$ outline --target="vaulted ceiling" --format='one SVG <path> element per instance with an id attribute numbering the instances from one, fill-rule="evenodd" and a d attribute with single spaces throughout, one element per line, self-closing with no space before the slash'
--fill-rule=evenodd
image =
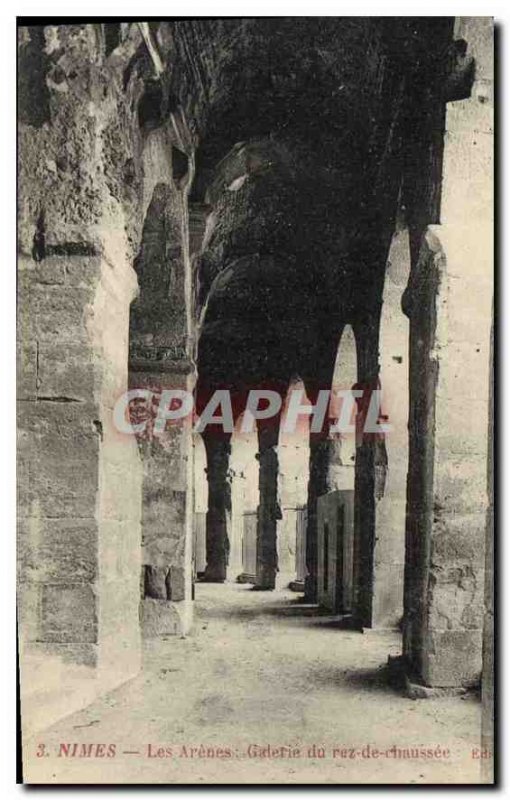
<path id="1" fill-rule="evenodd" d="M 398 202 L 406 203 L 409 217 L 421 223 L 433 222 L 437 209 L 442 134 L 443 94 L 452 37 L 452 18 L 310 18 L 204 19 L 151 23 L 151 32 L 162 59 L 159 111 L 171 117 L 183 149 L 194 156 L 195 174 L 190 200 L 210 206 L 209 231 L 201 257 L 198 275 L 202 313 L 198 366 L 212 381 L 235 380 L 238 373 L 251 380 L 283 373 L 312 369 L 327 341 L 337 337 L 342 325 L 367 312 L 376 315 L 382 294 L 387 247 L 395 224 Z"/>

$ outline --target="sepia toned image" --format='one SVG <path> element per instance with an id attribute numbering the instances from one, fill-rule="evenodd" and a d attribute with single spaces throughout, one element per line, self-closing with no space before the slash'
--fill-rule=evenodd
<path id="1" fill-rule="evenodd" d="M 17 18 L 17 229 L 17 623 L 22 781 L 29 784 L 405 784 L 491 784 L 495 781 L 493 539 L 494 25 L 492 17 L 277 17 Z"/>

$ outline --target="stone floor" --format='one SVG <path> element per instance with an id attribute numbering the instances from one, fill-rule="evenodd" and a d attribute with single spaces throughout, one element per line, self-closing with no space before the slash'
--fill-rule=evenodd
<path id="1" fill-rule="evenodd" d="M 193 634 L 184 639 L 170 637 L 146 643 L 144 671 L 135 679 L 56 724 L 25 745 L 26 782 L 95 783 L 387 783 L 479 783 L 480 763 L 471 752 L 480 746 L 480 706 L 475 696 L 410 701 L 387 684 L 385 665 L 388 655 L 400 653 L 398 634 L 360 633 L 338 629 L 338 622 L 310 607 L 299 605 L 291 592 L 265 593 L 251 592 L 248 586 L 197 585 L 196 620 Z M 115 757 L 58 757 L 60 743 L 115 745 Z M 405 748 L 429 748 L 429 752 L 415 759 Z M 35 758 L 38 744 L 45 744 L 46 757 Z M 272 758 L 265 755 L 268 744 L 273 748 Z"/>

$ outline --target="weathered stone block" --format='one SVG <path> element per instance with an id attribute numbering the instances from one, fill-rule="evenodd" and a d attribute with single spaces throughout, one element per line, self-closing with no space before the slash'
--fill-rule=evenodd
<path id="1" fill-rule="evenodd" d="M 436 452 L 436 456 L 434 474 L 435 506 L 438 511 L 453 514 L 465 514 L 482 513 L 486 510 L 487 497 L 485 476 L 486 462 L 486 457 L 482 456 L 469 459 L 452 456 L 448 459 Z"/>
<path id="2" fill-rule="evenodd" d="M 481 561 L 481 553 L 483 553 L 485 529 L 485 517 L 484 513 L 462 514 L 439 514 L 435 516 L 432 528 L 431 541 L 431 562 L 435 564 L 463 562 L 469 562 L 480 565 Z"/>
<path id="3" fill-rule="evenodd" d="M 487 424 L 486 420 L 487 408 L 486 400 L 481 400 L 474 396 L 469 396 L 466 391 L 462 396 L 446 397 L 438 395 L 436 401 L 436 417 L 439 423 L 436 435 L 436 444 L 440 460 L 442 455 L 450 457 L 455 456 L 468 456 L 486 454 L 487 444 Z M 473 386 L 473 394 L 477 390 Z"/>
<path id="4" fill-rule="evenodd" d="M 142 513 L 143 545 L 143 559 L 145 563 L 161 566 L 166 566 L 170 563 L 178 564 L 184 559 L 185 524 L 186 520 L 185 514 L 186 498 L 185 493 L 169 491 L 163 487 L 153 486 L 144 480 L 144 503 Z"/>
<path id="5" fill-rule="evenodd" d="M 48 286 L 37 286 L 33 292 L 31 313 L 34 315 L 36 336 L 41 340 L 88 342 L 87 322 L 92 313 L 93 292 L 89 289 L 79 288 L 67 288 Z"/>
<path id="6" fill-rule="evenodd" d="M 148 443 L 141 443 L 141 453 L 144 464 L 144 470 L 152 485 L 164 486 L 177 492 L 186 492 L 186 486 L 187 475 L 186 454 L 187 432 L 180 423 L 168 428 L 163 435 Z"/>
<path id="7" fill-rule="evenodd" d="M 63 269 L 66 286 L 78 288 L 87 288 L 95 286 L 99 278 L 101 270 L 101 258 L 96 256 L 65 256 L 48 258 L 46 261 L 58 264 L 59 268 Z"/>
<path id="8" fill-rule="evenodd" d="M 96 598 L 94 590 L 90 584 L 81 586 L 44 586 L 42 593 L 40 631 L 41 639 L 48 642 L 72 643 L 97 641 L 97 619 Z"/>
<path id="9" fill-rule="evenodd" d="M 88 345 L 84 343 L 80 344 L 65 342 L 53 343 L 41 342 L 39 346 L 37 383 L 38 387 L 38 395 L 45 398 L 67 398 L 88 401 L 92 400 L 94 389 L 94 376 L 93 355 Z"/>
<path id="10" fill-rule="evenodd" d="M 442 568 L 433 565 L 430 570 L 429 581 L 429 624 L 433 630 L 479 629 L 482 625 L 483 609 L 482 601 L 483 597 L 483 563 L 476 569 L 471 564 L 457 565 L 448 565 Z"/>
<path id="11" fill-rule="evenodd" d="M 25 581 L 66 585 L 72 581 L 78 583 L 94 581 L 97 573 L 97 524 L 94 518 L 80 520 L 66 519 L 25 518 L 19 517 L 18 522 L 18 546 L 17 550 L 19 575 L 19 581 Z"/>
<path id="12" fill-rule="evenodd" d="M 181 633 L 181 619 L 176 609 L 170 601 L 158 600 L 149 598 L 145 598 L 141 603 L 141 619 L 142 635 L 146 638 L 155 638 L 162 635 L 175 635 Z"/>
<path id="13" fill-rule="evenodd" d="M 36 267 L 36 262 L 29 258 L 18 256 L 17 267 L 17 293 L 18 305 L 17 312 L 18 334 L 19 336 L 22 330 L 25 334 L 29 330 L 31 317 L 30 310 L 30 302 L 35 281 Z"/>
<path id="14" fill-rule="evenodd" d="M 37 369 L 38 355 L 36 342 L 25 338 L 21 341 L 17 342 L 17 400 L 35 400 L 37 392 Z"/>
<path id="15" fill-rule="evenodd" d="M 166 581 L 168 570 L 166 567 L 158 567 L 150 564 L 143 565 L 144 573 L 144 593 L 145 597 L 154 599 L 165 600 L 170 599 L 167 595 L 167 588 Z"/>
<path id="16" fill-rule="evenodd" d="M 170 569 L 169 581 L 170 585 L 170 599 L 173 601 L 180 601 L 185 599 L 185 571 L 183 567 L 176 567 L 172 566 Z"/>
<path id="17" fill-rule="evenodd" d="M 38 262 L 35 268 L 33 278 L 37 283 L 51 285 L 62 285 L 65 281 L 65 275 L 64 262 L 62 259 L 50 258 L 46 258 L 39 262 Z"/>
<path id="18" fill-rule="evenodd" d="M 439 687 L 458 686 L 467 686 L 476 684 L 480 677 L 482 662 L 481 658 L 482 630 L 452 631 L 429 631 L 426 641 L 427 656 L 422 676 L 426 685 Z"/>
<path id="19" fill-rule="evenodd" d="M 22 465 L 23 483 L 20 487 L 20 513 L 25 516 L 59 517 L 68 515 L 72 518 L 93 516 L 95 512 L 96 494 L 98 487 L 98 455 L 100 443 L 94 420 L 97 410 L 88 404 L 57 402 L 38 402 L 18 405 L 19 458 Z"/>
<path id="20" fill-rule="evenodd" d="M 17 588 L 17 611 L 18 633 L 21 646 L 25 642 L 32 642 L 36 641 L 39 635 L 39 624 L 41 616 L 42 592 L 43 588 L 42 585 L 27 584 L 19 582 Z"/>

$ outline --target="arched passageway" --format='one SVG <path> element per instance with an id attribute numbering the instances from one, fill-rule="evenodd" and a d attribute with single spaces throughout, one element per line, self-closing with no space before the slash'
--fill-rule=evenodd
<path id="1" fill-rule="evenodd" d="M 490 310 L 492 76 L 490 28 L 482 18 L 309 18 L 180 20 L 67 26 L 27 26 L 20 35 L 21 97 L 20 241 L 21 381 L 20 647 L 26 675 L 64 675 L 65 694 L 52 687 L 45 701 L 54 716 L 83 705 L 139 671 L 142 652 L 161 669 L 160 654 L 187 659 L 195 606 L 220 645 L 230 616 L 247 649 L 270 617 L 273 675 L 306 629 L 326 676 L 317 677 L 312 654 L 306 662 L 324 708 L 338 687 L 335 664 L 345 643 L 361 661 L 377 641 L 359 630 L 390 628 L 391 653 L 403 626 L 402 667 L 417 685 L 461 690 L 479 680 L 484 602 L 490 650 L 490 600 L 483 601 Z M 323 396 L 338 384 L 357 393 L 352 406 L 353 439 L 337 437 L 338 415 Z M 282 403 L 270 416 L 258 412 L 252 433 L 242 430 L 245 404 L 252 391 L 272 392 Z M 233 430 L 198 424 L 216 392 L 228 393 Z M 300 442 L 285 428 L 290 389 L 303 389 L 293 408 L 305 418 Z M 182 424 L 172 416 L 175 393 L 193 397 L 196 414 Z M 137 391 L 131 423 L 145 402 L 154 411 L 132 432 L 125 390 Z M 270 710 L 272 682 L 261 667 L 256 698 Z M 37 692 L 23 700 L 26 717 L 37 727 L 42 700 Z M 203 674 L 209 683 L 229 672 L 218 652 Z M 206 720 L 220 713 L 208 690 L 197 698 Z M 236 677 L 254 678 L 235 651 Z M 350 683 L 341 678 L 340 693 L 348 717 Z M 120 396 L 123 425 L 114 426 Z"/>

